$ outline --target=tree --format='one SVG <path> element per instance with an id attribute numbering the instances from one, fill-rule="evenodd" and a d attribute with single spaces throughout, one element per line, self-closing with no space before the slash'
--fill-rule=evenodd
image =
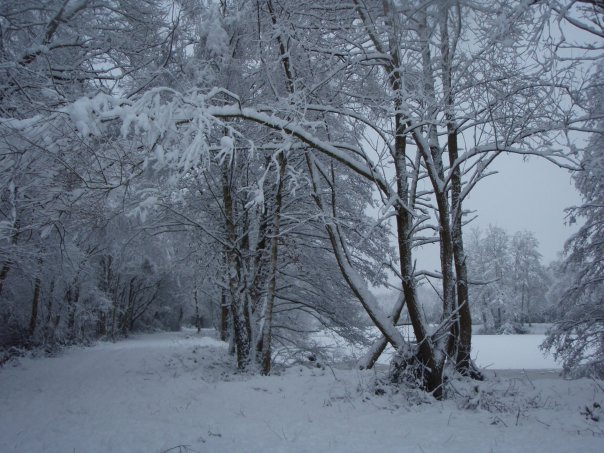
<path id="1" fill-rule="evenodd" d="M 10 26 L 4 42 L 7 57 L 5 111 L 6 149 L 41 150 L 60 169 L 75 175 L 77 193 L 123 195 L 123 204 L 137 202 L 153 216 L 132 226 L 155 234 L 177 230 L 201 248 L 190 254 L 207 265 L 214 257 L 210 294 L 219 295 L 222 333 L 229 333 L 239 369 L 260 365 L 268 373 L 272 339 L 294 331 L 302 311 L 323 321 L 354 322 L 354 316 L 344 316 L 334 307 L 349 307 L 348 302 L 328 303 L 326 295 L 344 299 L 354 296 L 383 336 L 371 347 L 369 365 L 390 342 L 399 351 L 396 368 L 439 397 L 443 394 L 444 374 L 448 363 L 464 374 L 481 377 L 471 362 L 471 304 L 463 237 L 464 199 L 489 172 L 489 164 L 502 153 L 536 154 L 560 163 L 567 156 L 552 146 L 574 119 L 568 103 L 568 65 L 552 66 L 539 37 L 544 20 L 524 2 L 499 2 L 489 9 L 476 2 L 357 1 L 336 6 L 316 2 L 256 1 L 105 2 L 49 1 L 48 7 L 8 5 L 3 17 Z M 133 304 L 120 296 L 128 288 L 146 288 L 151 274 L 142 261 L 117 265 L 115 278 L 121 289 L 109 297 L 115 317 L 130 318 Z M 418 279 L 428 277 L 438 282 L 442 303 L 438 329 L 430 331 L 417 290 Z M 382 284 L 384 266 L 398 277 L 402 294 L 390 313 L 383 313 L 367 283 Z M 441 271 L 429 273 L 414 268 L 414 248 L 427 243 L 439 243 Z M 7 208 L 4 250 L 14 250 L 18 219 Z M 395 326 L 405 307 L 417 340 L 409 344 Z M 392 217 L 396 225 L 396 259 L 385 244 L 384 220 Z M 372 187 L 380 201 L 380 216 L 369 223 L 363 210 L 372 202 Z M 338 284 L 326 289 L 310 258 Z M 7 185 L 7 207 L 21 192 Z M 70 285 L 69 301 L 80 300 L 76 285 Z M 90 244 L 74 241 L 85 257 Z M 41 107 L 29 110 L 33 96 L 41 100 Z M 119 209 L 107 209 L 102 215 L 123 215 Z M 300 250 L 309 250 L 309 260 L 299 259 Z M 26 89 L 17 88 L 19 79 L 27 81 Z M 211 243 L 219 252 L 206 254 Z M 16 49 L 27 48 L 25 60 Z M 42 78 L 32 80 L 34 68 Z M 295 304 L 296 318 L 287 304 Z M 32 275 L 34 294 L 38 277 Z"/>
<path id="2" fill-rule="evenodd" d="M 602 151 L 604 147 L 604 121 L 600 120 L 593 121 L 593 132 L 586 147 L 582 152 L 582 170 L 574 176 L 576 186 L 583 197 L 583 204 L 569 209 L 570 219 L 583 218 L 585 223 L 566 245 L 567 256 L 565 262 L 565 268 L 572 278 L 569 286 L 563 291 L 559 301 L 559 313 L 563 318 L 555 324 L 542 348 L 554 351 L 554 356 L 562 358 L 565 372 L 592 373 L 600 377 L 604 376 L 604 182 L 604 160 Z M 603 114 L 604 88 L 596 85 L 594 89 L 594 115 Z M 604 66 L 600 63 L 595 74 L 604 77 Z"/>
<path id="3" fill-rule="evenodd" d="M 569 209 L 569 221 L 574 223 L 580 217 L 586 222 L 568 241 L 565 248 L 566 256 L 563 266 L 567 285 L 559 289 L 558 315 L 562 317 L 553 327 L 542 347 L 562 359 L 566 373 L 604 375 L 604 254 L 604 185 L 604 162 L 601 155 L 604 144 L 604 111 L 602 107 L 604 99 L 604 86 L 601 81 L 604 76 L 604 63 L 600 53 L 603 47 L 604 29 L 604 5 L 599 0 L 570 2 L 548 2 L 549 7 L 559 20 L 580 31 L 583 40 L 591 40 L 586 44 L 562 41 L 564 46 L 584 49 L 584 54 L 571 57 L 579 61 L 594 62 L 582 91 L 577 94 L 577 99 L 587 118 L 587 123 L 581 131 L 590 133 L 587 144 L 581 151 L 581 170 L 574 175 L 575 185 L 583 197 L 583 204 Z"/>
<path id="4" fill-rule="evenodd" d="M 25 338 L 8 339 L 1 344 L 35 344 L 84 340 L 94 335 L 95 316 L 101 316 L 110 296 L 100 286 L 96 267 L 99 249 L 108 245 L 95 240 L 95 234 L 107 224 L 118 209 L 106 209 L 113 191 L 126 183 L 140 163 L 135 153 L 128 156 L 114 133 L 84 144 L 74 130 L 86 136 L 90 132 L 76 118 L 86 113 L 78 110 L 78 98 L 100 92 L 135 90 L 149 83 L 148 70 L 161 66 L 161 59 L 170 54 L 169 37 L 174 25 L 169 12 L 161 2 L 123 2 L 84 0 L 51 0 L 47 1 L 2 2 L 0 6 L 0 166 L 2 198 L 0 246 L 0 308 L 3 330 L 26 333 Z M 72 108 L 62 112 L 62 120 L 50 114 L 68 106 Z M 47 140 L 49 134 L 55 137 L 52 144 Z"/>
<path id="5" fill-rule="evenodd" d="M 570 215 L 584 217 L 585 223 L 569 241 L 567 245 L 566 271 L 572 276 L 572 280 L 560 297 L 559 309 L 562 319 L 555 324 L 543 345 L 544 349 L 553 350 L 555 357 L 562 357 L 565 372 L 592 373 L 600 377 L 604 376 L 604 259 L 604 185 L 604 161 L 601 156 L 604 145 L 604 133 L 594 133 L 583 153 L 583 170 L 575 176 L 576 185 L 584 198 L 584 204 L 570 209 Z M 600 127 L 604 127 L 604 123 L 600 123 Z"/>
<path id="6" fill-rule="evenodd" d="M 507 232 L 501 228 L 490 225 L 483 238 L 480 229 L 473 230 L 472 239 L 469 245 L 468 257 L 471 279 L 478 283 L 470 287 L 471 293 L 480 313 L 483 326 L 486 332 L 498 331 L 505 322 L 510 319 L 509 313 L 514 310 L 512 304 L 514 299 L 512 290 L 513 278 L 513 265 L 509 251 L 509 240 Z"/>
<path id="7" fill-rule="evenodd" d="M 541 256 L 538 250 L 538 240 L 531 231 L 521 231 L 515 233 L 510 243 L 510 252 L 514 269 L 513 282 L 513 289 L 516 315 L 514 320 L 522 325 L 534 322 L 547 307 L 546 292 L 550 282 L 549 276 L 541 261 Z"/>
<path id="8" fill-rule="evenodd" d="M 550 276 L 541 262 L 541 256 L 538 251 L 538 242 L 533 233 L 528 231 L 516 232 L 511 238 L 504 229 L 490 225 L 484 234 L 478 229 L 473 229 L 468 246 L 468 263 L 471 295 L 481 315 L 483 330 L 488 333 L 501 332 L 510 333 L 523 331 L 523 324 L 538 319 L 548 307 L 546 295 Z"/>

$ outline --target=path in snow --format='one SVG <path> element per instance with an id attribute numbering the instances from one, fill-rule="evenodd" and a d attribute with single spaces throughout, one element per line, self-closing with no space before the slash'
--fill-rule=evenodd
<path id="1" fill-rule="evenodd" d="M 184 333 L 165 333 L 141 336 L 114 344 L 103 343 L 91 348 L 73 348 L 56 358 L 24 359 L 17 365 L 0 368 L 0 452 L 54 453 L 137 452 L 153 453 L 186 451 L 175 447 L 185 444 L 190 452 L 471 452 L 602 451 L 602 425 L 586 419 L 580 412 L 583 407 L 596 401 L 604 404 L 600 383 L 554 379 L 497 379 L 481 384 L 478 393 L 464 391 L 464 382 L 454 384 L 460 392 L 469 395 L 442 402 L 422 401 L 418 392 L 395 392 L 392 387 L 384 387 L 386 394 L 376 395 L 375 372 L 321 369 L 298 365 L 278 376 L 262 377 L 235 375 L 224 344 L 212 339 Z M 498 407 L 504 412 L 489 412 L 479 407 Z M 479 405 L 474 411 L 459 407 Z"/>

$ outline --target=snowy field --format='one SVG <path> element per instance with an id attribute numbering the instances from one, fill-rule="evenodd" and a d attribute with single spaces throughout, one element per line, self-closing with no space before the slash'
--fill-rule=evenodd
<path id="1" fill-rule="evenodd" d="M 455 397 L 438 403 L 415 391 L 397 391 L 375 383 L 380 372 L 348 370 L 298 365 L 270 378 L 235 374 L 224 344 L 210 338 L 183 332 L 143 335 L 117 343 L 101 343 L 92 348 L 73 348 L 54 358 L 22 359 L 0 369 L 0 452 L 57 452 L 73 453 L 106 452 L 421 452 L 603 452 L 604 420 L 592 421 L 581 412 L 597 403 L 604 403 L 604 383 L 590 380 L 565 381 L 552 373 L 535 378 L 529 372 L 513 371 L 475 386 L 453 381 Z M 480 363 L 503 368 L 550 369 L 553 362 L 534 362 L 539 337 L 535 336 L 474 337 Z"/>
<path id="2" fill-rule="evenodd" d="M 543 353 L 538 347 L 546 339 L 545 330 L 551 325 L 547 324 L 535 324 L 531 329 L 532 334 L 522 335 L 487 335 L 473 334 L 472 339 L 472 357 L 480 367 L 490 370 L 504 370 L 511 369 L 549 370 L 560 369 L 561 365 L 555 361 L 552 355 Z M 325 349 L 322 353 L 334 360 L 341 360 L 348 356 L 358 359 L 363 355 L 365 350 L 350 344 L 332 332 L 324 330 L 315 337 L 317 346 Z M 380 359 L 380 363 L 387 364 L 390 360 L 392 349 L 388 348 Z M 411 334 L 409 327 L 404 327 L 402 331 L 405 337 L 409 338 Z M 378 336 L 377 329 L 373 328 L 368 335 Z"/>

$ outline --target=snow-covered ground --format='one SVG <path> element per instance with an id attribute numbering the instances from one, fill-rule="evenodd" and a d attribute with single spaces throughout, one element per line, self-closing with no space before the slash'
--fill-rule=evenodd
<path id="1" fill-rule="evenodd" d="M 555 361 L 551 354 L 545 354 L 538 348 L 546 338 L 545 331 L 550 325 L 536 324 L 531 328 L 531 332 L 541 332 L 522 335 L 487 335 L 473 334 L 472 339 L 472 357 L 480 367 L 497 370 L 508 369 L 537 369 L 541 370 L 550 369 L 560 369 L 561 365 Z M 341 359 L 348 355 L 357 359 L 364 355 L 365 349 L 352 345 L 331 331 L 324 330 L 315 336 L 315 340 L 318 347 L 324 348 L 323 354 L 335 360 Z M 389 363 L 393 350 L 389 347 L 380 359 L 380 363 L 385 364 Z M 404 337 L 411 338 L 410 328 L 406 327 L 402 329 Z M 369 335 L 377 337 L 379 332 L 374 328 L 369 330 Z"/>
<path id="2" fill-rule="evenodd" d="M 494 377 L 481 384 L 451 383 L 457 395 L 444 402 L 433 401 L 416 391 L 400 391 L 375 383 L 380 372 L 311 367 L 312 363 L 291 367 L 278 376 L 262 377 L 235 374 L 224 344 L 189 332 L 143 335 L 114 344 L 104 342 L 90 349 L 73 348 L 54 358 L 24 359 L 0 369 L 0 452 L 57 452 L 74 453 L 103 452 L 372 452 L 602 452 L 604 444 L 604 420 L 596 422 L 582 414 L 586 407 L 604 403 L 604 383 L 588 380 L 566 381 L 554 375 L 533 379 L 529 373 L 516 372 L 514 377 Z M 488 355 L 503 352 L 506 357 L 520 354 L 537 344 L 531 336 L 506 336 L 503 348 L 495 339 L 475 337 L 481 361 L 505 366 L 517 364 Z"/>
<path id="3" fill-rule="evenodd" d="M 528 335 L 472 335 L 472 355 L 479 366 L 491 369 L 553 369 L 560 368 L 560 364 L 556 362 L 551 354 L 545 355 L 539 348 L 540 344 L 545 340 L 545 335 L 530 334 Z"/>

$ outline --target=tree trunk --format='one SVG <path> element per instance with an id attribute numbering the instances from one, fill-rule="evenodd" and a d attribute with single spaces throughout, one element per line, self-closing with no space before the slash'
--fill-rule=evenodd
<path id="1" fill-rule="evenodd" d="M 472 362 L 471 355 L 472 324 L 467 277 L 467 267 L 463 241 L 462 226 L 462 217 L 463 213 L 461 196 L 462 186 L 461 170 L 459 166 L 455 166 L 459 153 L 457 127 L 455 121 L 454 109 L 455 103 L 452 87 L 452 67 L 451 62 L 455 48 L 451 49 L 449 37 L 448 16 L 448 5 L 443 5 L 440 24 L 441 36 L 441 60 L 443 83 L 443 91 L 445 103 L 445 113 L 449 162 L 451 174 L 452 240 L 456 279 L 456 286 L 458 317 L 456 322 L 453 326 L 453 335 L 457 340 L 457 350 L 455 358 L 455 366 L 460 373 L 481 379 L 482 377 Z M 458 34 L 462 30 L 457 30 Z"/>
<path id="2" fill-rule="evenodd" d="M 0 271 L 0 294 L 2 294 L 3 286 L 9 272 L 11 268 L 11 262 L 7 260 L 3 265 L 1 270 Z"/>
<path id="3" fill-rule="evenodd" d="M 135 302 L 136 304 L 137 292 L 140 290 L 141 284 L 137 284 L 137 277 L 132 277 L 129 282 L 128 287 L 125 308 L 121 314 L 119 322 L 120 330 L 123 336 L 127 336 L 129 332 L 131 323 L 132 323 L 133 313 Z"/>
<path id="4" fill-rule="evenodd" d="M 46 344 L 50 343 L 51 334 L 50 336 L 53 303 L 55 283 L 55 279 L 53 278 L 50 283 L 49 293 L 47 297 L 46 308 L 46 314 L 44 322 L 43 330 L 44 342 Z M 54 331 L 53 336 L 54 338 Z"/>
<path id="5" fill-rule="evenodd" d="M 313 189 L 312 197 L 323 216 L 325 220 L 325 229 L 329 237 L 334 255 L 341 273 L 352 292 L 359 301 L 374 324 L 393 346 L 397 349 L 401 349 L 408 346 L 401 334 L 394 326 L 389 318 L 382 313 L 374 296 L 367 290 L 365 282 L 359 272 L 351 265 L 344 241 L 337 226 L 333 221 L 327 220 L 332 217 L 332 213 L 328 213 L 320 195 L 321 191 L 317 171 L 319 164 L 309 152 L 305 152 L 305 156 L 311 177 L 311 181 Z M 323 170 L 321 173 L 325 175 L 329 173 Z"/>
<path id="6" fill-rule="evenodd" d="M 28 332 L 29 337 L 32 338 L 35 332 L 37 325 L 38 311 L 40 298 L 41 288 L 41 280 L 39 275 L 35 277 L 34 286 L 34 290 L 33 294 L 32 303 L 31 313 Z"/>
<path id="7" fill-rule="evenodd" d="M 195 310 L 195 326 L 197 330 L 198 335 L 199 334 L 201 330 L 201 318 L 199 309 L 198 292 L 198 291 L 196 287 L 194 292 Z"/>
<path id="8" fill-rule="evenodd" d="M 220 307 L 220 339 L 225 342 L 228 341 L 229 335 L 228 326 L 229 310 L 229 306 L 227 302 L 227 297 L 226 290 L 222 288 L 220 298 L 221 302 Z"/>
<path id="9" fill-rule="evenodd" d="M 226 232 L 228 245 L 226 252 L 228 288 L 230 299 L 230 315 L 238 369 L 242 370 L 248 367 L 249 361 L 250 345 L 247 333 L 246 322 L 243 303 L 240 290 L 241 270 L 237 248 L 237 234 L 235 222 L 235 211 L 229 174 L 229 169 L 226 163 L 223 169 L 223 198 L 226 226 Z"/>
<path id="10" fill-rule="evenodd" d="M 79 286 L 76 282 L 69 289 L 67 293 L 68 311 L 68 326 L 69 338 L 73 341 L 77 338 L 76 325 L 76 316 L 77 304 L 79 300 Z"/>
<path id="11" fill-rule="evenodd" d="M 264 319 L 262 337 L 261 366 L 261 374 L 268 375 L 271 369 L 271 351 L 272 329 L 272 321 L 273 309 L 276 292 L 276 287 L 278 264 L 278 248 L 280 231 L 281 215 L 285 170 L 287 164 L 287 160 L 283 150 L 278 154 L 278 165 L 279 163 L 277 190 L 275 196 L 275 210 L 273 220 L 273 228 L 271 242 L 271 256 L 270 265 L 271 273 L 266 305 L 264 312 Z"/>
<path id="12" fill-rule="evenodd" d="M 107 333 L 107 314 L 103 311 L 99 311 L 97 315 L 97 335 L 98 337 L 102 337 L 106 335 Z"/>
<path id="13" fill-rule="evenodd" d="M 376 363 L 388 344 L 387 339 L 383 336 L 382 336 L 374 342 L 365 355 L 358 363 L 359 369 L 372 369 L 375 364 Z M 405 304 L 404 292 L 401 292 L 393 308 L 389 317 L 392 321 L 393 325 L 396 325 L 399 319 Z"/>
<path id="14" fill-rule="evenodd" d="M 0 295 L 2 294 L 4 283 L 12 267 L 12 263 L 10 259 L 7 259 L 3 265 L 0 271 Z M 10 241 L 13 246 L 17 244 L 18 239 L 20 230 L 20 221 L 18 217 L 16 217 L 13 223 L 13 230 Z M 13 197 L 16 201 L 17 191 L 16 187 L 13 192 Z M 16 206 L 14 210 L 15 214 L 13 215 L 17 216 Z"/>
<path id="15" fill-rule="evenodd" d="M 451 185 L 452 227 L 452 240 L 456 279 L 457 306 L 458 314 L 457 321 L 453 327 L 453 333 L 457 338 L 457 349 L 455 359 L 455 367 L 460 373 L 482 380 L 482 376 L 471 360 L 472 323 L 467 278 L 467 267 L 463 241 L 462 226 L 461 174 L 459 167 L 452 168 Z M 451 117 L 447 124 L 449 160 L 451 167 L 458 157 L 458 140 L 456 127 Z"/>
<path id="16" fill-rule="evenodd" d="M 417 357 L 423 370 L 421 378 L 426 389 L 439 398 L 442 394 L 442 361 L 438 356 L 431 339 L 428 335 L 425 322 L 417 298 L 412 260 L 412 215 L 409 211 L 408 177 L 406 167 L 406 138 L 405 131 L 410 125 L 403 115 L 403 97 L 401 92 L 403 88 L 400 70 L 401 63 L 399 42 L 396 37 L 397 20 L 392 16 L 391 5 L 387 0 L 383 2 L 384 15 L 386 19 L 386 25 L 391 28 L 389 35 L 388 51 L 376 37 L 373 23 L 361 1 L 355 0 L 356 9 L 368 32 L 369 37 L 379 52 L 389 52 L 390 59 L 384 68 L 389 75 L 389 83 L 394 95 L 395 127 L 394 160 L 396 172 L 397 192 L 400 201 L 396 208 L 396 215 L 400 268 L 403 290 L 408 309 L 410 319 L 418 345 Z M 423 155 L 427 164 L 432 161 L 431 156 Z M 449 284 L 443 286 L 449 291 Z M 421 143 L 416 139 L 419 148 Z M 424 152 L 431 152 L 428 148 Z"/>

